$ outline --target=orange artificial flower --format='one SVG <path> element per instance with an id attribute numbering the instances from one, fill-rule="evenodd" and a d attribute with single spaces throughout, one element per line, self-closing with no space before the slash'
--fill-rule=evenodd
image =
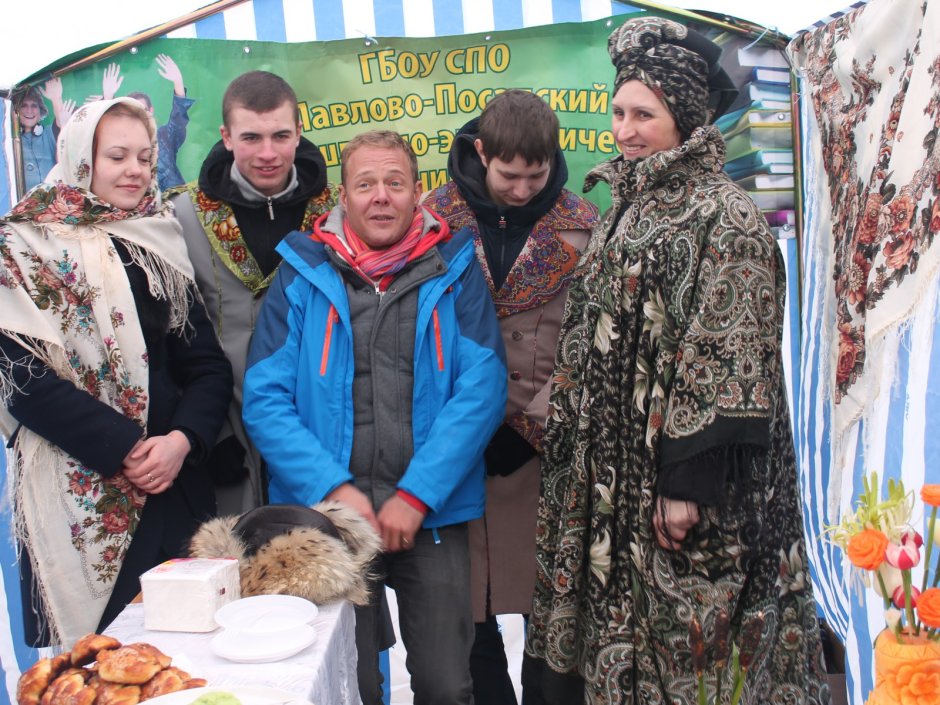
<path id="1" fill-rule="evenodd" d="M 854 566 L 867 570 L 877 570 L 885 560 L 885 551 L 889 543 L 887 536 L 883 532 L 873 529 L 866 529 L 852 536 L 849 540 L 846 550 L 847 555 Z"/>
<path id="2" fill-rule="evenodd" d="M 917 603 L 917 613 L 924 625 L 931 628 L 940 628 L 940 588 L 931 587 L 924 591 L 919 597 Z"/>
<path id="3" fill-rule="evenodd" d="M 927 484 L 922 487 L 921 494 L 921 499 L 928 505 L 935 507 L 940 507 L 940 484 Z"/>

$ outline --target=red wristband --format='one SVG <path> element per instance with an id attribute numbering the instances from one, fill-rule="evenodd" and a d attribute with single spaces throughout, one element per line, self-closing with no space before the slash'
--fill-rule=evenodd
<path id="1" fill-rule="evenodd" d="M 410 506 L 426 515 L 429 511 L 429 507 L 419 499 L 413 495 L 401 489 L 397 489 L 397 496 L 404 500 Z"/>

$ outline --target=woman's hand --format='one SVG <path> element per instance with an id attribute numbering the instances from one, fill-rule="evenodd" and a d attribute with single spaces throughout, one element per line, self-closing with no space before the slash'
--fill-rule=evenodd
<path id="1" fill-rule="evenodd" d="M 191 445 L 186 435 L 176 429 L 166 435 L 151 437 L 137 443 L 125 459 L 123 470 L 125 475 L 132 484 L 149 494 L 160 494 L 171 486 L 179 473 L 185 459 L 191 449 Z"/>
<path id="2" fill-rule="evenodd" d="M 660 497 L 655 500 L 655 507 L 653 517 L 653 526 L 657 541 L 662 548 L 669 550 L 677 550 L 681 548 L 681 543 L 686 537 L 690 529 L 698 523 L 700 517 L 697 503 Z"/>

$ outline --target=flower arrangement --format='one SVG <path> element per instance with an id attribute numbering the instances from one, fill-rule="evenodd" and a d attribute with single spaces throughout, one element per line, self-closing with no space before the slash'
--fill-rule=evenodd
<path id="1" fill-rule="evenodd" d="M 864 584 L 871 586 L 884 600 L 886 622 L 899 643 L 922 634 L 931 640 L 940 640 L 940 552 L 931 581 L 929 568 L 934 545 L 940 545 L 937 516 L 940 505 L 940 485 L 925 485 L 919 494 L 924 503 L 931 508 L 926 540 L 913 528 L 914 494 L 906 490 L 902 481 L 888 480 L 887 497 L 881 498 L 877 472 L 863 479 L 864 490 L 856 501 L 856 509 L 837 525 L 829 528 L 831 540 L 843 550 Z M 922 549 L 924 562 L 923 578 L 919 587 L 913 584 L 912 569 L 920 565 Z"/>

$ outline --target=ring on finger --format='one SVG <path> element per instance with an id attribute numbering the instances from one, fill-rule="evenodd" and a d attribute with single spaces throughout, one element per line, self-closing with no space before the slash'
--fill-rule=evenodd
<path id="1" fill-rule="evenodd" d="M 401 544 L 406 547 L 410 545 L 410 542 L 408 538 L 403 536 L 401 540 Z"/>
<path id="2" fill-rule="evenodd" d="M 155 479 L 152 473 L 148 473 L 148 483 L 152 483 L 155 482 Z"/>

